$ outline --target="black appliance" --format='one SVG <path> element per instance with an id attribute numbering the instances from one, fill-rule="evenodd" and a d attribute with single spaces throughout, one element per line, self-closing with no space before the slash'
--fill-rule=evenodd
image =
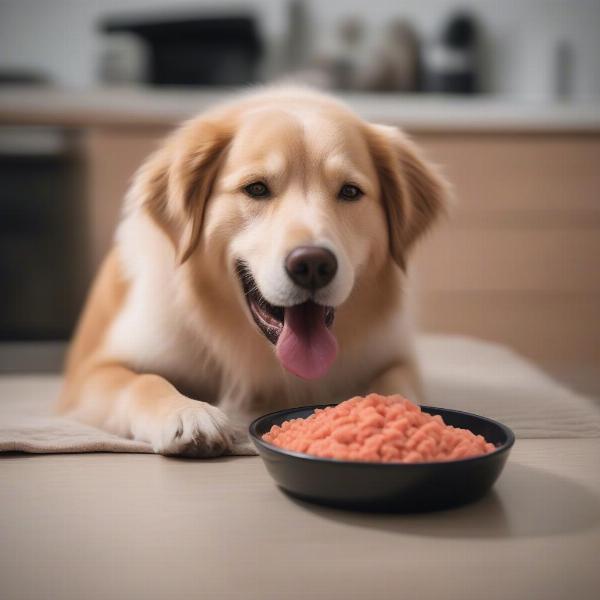
<path id="1" fill-rule="evenodd" d="M 230 86 L 247 84 L 257 80 L 257 71 L 263 48 L 253 16 L 214 16 L 158 20 L 138 19 L 108 18 L 101 25 L 101 30 L 106 34 L 129 33 L 143 40 L 148 52 L 146 82 L 153 85 L 179 85 Z"/>
<path id="2" fill-rule="evenodd" d="M 77 136 L 75 132 L 53 127 L 1 126 L 0 131 L 0 342 L 34 340 L 66 340 L 71 334 L 82 303 L 86 283 L 83 279 L 86 258 L 85 253 L 84 206 L 81 181 L 81 161 L 79 157 Z"/>

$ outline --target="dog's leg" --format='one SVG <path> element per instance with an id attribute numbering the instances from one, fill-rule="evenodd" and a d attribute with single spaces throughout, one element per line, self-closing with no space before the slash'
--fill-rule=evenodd
<path id="1" fill-rule="evenodd" d="M 416 364 L 412 362 L 407 362 L 393 365 L 380 373 L 372 380 L 367 391 L 387 395 L 399 394 L 416 403 L 421 403 L 424 397 L 420 375 Z"/>
<path id="2" fill-rule="evenodd" d="M 181 394 L 165 379 L 157 375 L 136 373 L 121 365 L 115 363 L 97 366 L 78 377 L 79 381 L 71 381 L 63 398 L 64 411 L 77 419 L 123 436 L 150 443 L 156 453 L 168 455 L 200 456 L 204 457 L 221 455 L 231 449 L 232 433 L 228 418 L 220 409 L 205 402 L 193 400 Z"/>

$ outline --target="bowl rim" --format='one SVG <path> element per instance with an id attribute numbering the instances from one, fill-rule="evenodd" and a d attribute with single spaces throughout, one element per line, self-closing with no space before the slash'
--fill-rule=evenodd
<path id="1" fill-rule="evenodd" d="M 254 444 L 260 446 L 266 450 L 292 458 L 329 464 L 365 467 L 398 468 L 423 468 L 435 465 L 444 465 L 448 466 L 472 463 L 488 459 L 509 451 L 515 443 L 516 437 L 511 428 L 496 420 L 470 412 L 427 405 L 418 405 L 422 409 L 429 409 L 463 415 L 485 421 L 501 429 L 506 436 L 506 442 L 497 447 L 494 451 L 478 456 L 445 461 L 431 461 L 415 463 L 394 462 L 360 461 L 336 459 L 317 456 L 281 448 L 263 440 L 256 432 L 257 425 L 263 420 L 288 413 L 305 410 L 315 410 L 337 405 L 340 403 L 328 403 L 316 405 L 307 405 L 283 409 L 265 414 L 254 419 L 249 426 L 249 434 Z"/>

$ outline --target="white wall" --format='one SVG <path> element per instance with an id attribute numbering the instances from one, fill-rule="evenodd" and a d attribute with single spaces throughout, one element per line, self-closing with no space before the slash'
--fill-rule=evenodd
<path id="1" fill-rule="evenodd" d="M 575 57 L 574 90 L 576 98 L 600 98 L 600 0 L 401 0 L 310 0 L 308 4 L 313 19 L 314 35 L 322 49 L 330 48 L 335 35 L 335 24 L 348 13 L 363 16 L 373 37 L 390 18 L 407 16 L 426 40 L 433 37 L 451 10 L 457 7 L 466 7 L 478 18 L 484 27 L 488 41 L 486 79 L 488 90 L 530 98 L 547 97 L 552 94 L 552 63 L 555 44 L 562 39 L 572 43 Z M 11 67 L 35 68 L 47 73 L 57 82 L 72 86 L 87 86 L 97 82 L 99 58 L 102 50 L 102 37 L 95 29 L 98 19 L 108 14 L 131 13 L 147 9 L 163 12 L 189 11 L 202 6 L 252 6 L 261 19 L 262 27 L 269 39 L 278 39 L 285 34 L 285 2 L 278 0 L 258 0 L 243 2 L 228 0 L 180 0 L 176 2 L 165 0 L 0 0 L 0 68 Z"/>

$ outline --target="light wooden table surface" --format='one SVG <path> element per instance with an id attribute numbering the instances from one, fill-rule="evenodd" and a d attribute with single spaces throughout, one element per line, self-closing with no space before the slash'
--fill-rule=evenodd
<path id="1" fill-rule="evenodd" d="M 406 516 L 359 514 L 323 508 L 290 499 L 275 487 L 258 457 L 192 461 L 148 455 L 5 455 L 0 458 L 0 596 L 3 600 L 32 599 L 243 598 L 248 599 L 427 598 L 544 599 L 595 599 L 600 586 L 600 439 L 519 439 L 493 492 L 475 505 L 438 513 Z"/>

